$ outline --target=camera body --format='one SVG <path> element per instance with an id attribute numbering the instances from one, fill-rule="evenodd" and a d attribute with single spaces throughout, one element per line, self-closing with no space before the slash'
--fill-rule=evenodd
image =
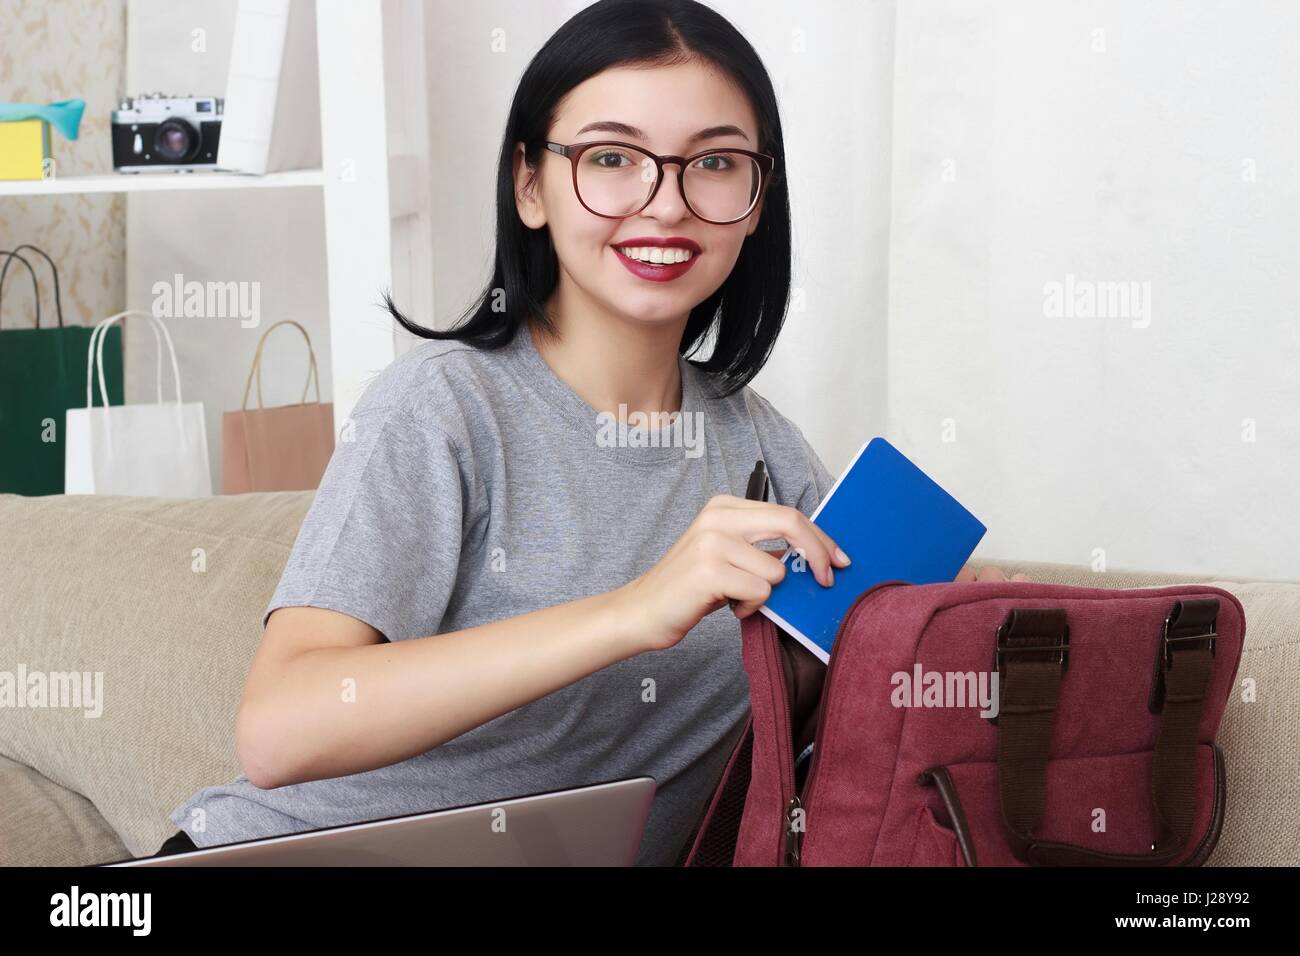
<path id="1" fill-rule="evenodd" d="M 178 171 L 215 168 L 223 113 L 223 99 L 214 97 L 174 96 L 155 93 L 123 99 L 111 116 L 111 136 L 114 168 L 119 172 Z"/>

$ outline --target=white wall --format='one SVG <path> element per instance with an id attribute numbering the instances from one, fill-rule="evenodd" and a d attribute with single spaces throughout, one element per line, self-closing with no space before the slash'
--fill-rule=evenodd
<path id="1" fill-rule="evenodd" d="M 1296 330 L 1297 255 L 1300 251 L 1300 126 L 1299 7 L 1285 2 L 1044 3 L 1039 0 L 928 1 L 902 3 L 898 10 L 889 329 L 889 434 L 990 525 L 981 554 L 1090 564 L 1100 548 L 1109 566 L 1300 578 L 1300 498 L 1290 492 L 1290 472 L 1300 454 L 1300 335 Z M 1044 286 L 1071 274 L 1081 280 L 1150 282 L 1151 318 L 1045 316 Z M 945 441 L 944 419 L 952 419 L 956 441 Z"/>
<path id="2" fill-rule="evenodd" d="M 785 136 L 795 250 L 791 312 L 770 361 L 753 386 L 800 426 L 829 469 L 838 475 L 863 443 L 886 428 L 887 323 L 888 293 L 893 39 L 895 4 L 890 2 L 758 3 L 733 0 L 713 4 L 750 38 L 777 85 Z"/>
<path id="3" fill-rule="evenodd" d="M 415 322 L 444 329 L 453 324 L 491 278 L 495 237 L 495 175 L 497 155 L 515 85 L 531 57 L 563 20 L 562 12 L 580 6 L 548 0 L 521 5 L 510 0 L 486 0 L 472 4 L 449 0 L 432 0 L 425 19 L 430 141 L 430 201 L 434 214 L 432 286 L 434 315 L 406 312 Z M 503 49 L 494 53 L 493 30 L 504 30 Z M 413 344 L 410 335 L 399 333 L 403 351 Z"/>

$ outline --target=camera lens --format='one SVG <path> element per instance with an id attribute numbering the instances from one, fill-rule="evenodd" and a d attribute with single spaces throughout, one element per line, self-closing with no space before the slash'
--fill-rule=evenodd
<path id="1" fill-rule="evenodd" d="M 167 161 L 181 162 L 189 159 L 198 152 L 199 138 L 197 132 L 191 125 L 183 120 L 172 118 L 159 125 L 155 135 L 154 145 L 156 154 Z"/>

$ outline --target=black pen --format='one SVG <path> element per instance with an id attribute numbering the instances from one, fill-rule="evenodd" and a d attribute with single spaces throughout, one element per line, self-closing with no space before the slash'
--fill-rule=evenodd
<path id="1" fill-rule="evenodd" d="M 746 490 L 745 499 L 759 501 L 766 501 L 768 496 L 769 483 L 764 461 L 759 459 L 749 477 Z M 734 600 L 728 603 L 734 608 L 736 604 Z"/>
<path id="2" fill-rule="evenodd" d="M 769 483 L 764 461 L 759 458 L 749 478 L 745 497 L 749 500 L 766 501 L 768 496 Z"/>

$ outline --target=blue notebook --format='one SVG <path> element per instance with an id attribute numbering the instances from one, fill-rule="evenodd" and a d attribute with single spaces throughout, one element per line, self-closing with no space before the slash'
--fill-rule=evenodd
<path id="1" fill-rule="evenodd" d="M 883 581 L 900 580 L 916 584 L 952 582 L 986 532 L 985 526 L 927 475 L 880 436 L 864 445 L 811 517 L 850 557 L 850 567 L 834 569 L 834 584 L 827 589 L 818 583 L 810 567 L 801 561 L 802 571 L 791 565 L 794 551 L 786 551 L 787 573 L 760 611 L 826 663 L 841 621 L 855 599 L 868 588 Z"/>

